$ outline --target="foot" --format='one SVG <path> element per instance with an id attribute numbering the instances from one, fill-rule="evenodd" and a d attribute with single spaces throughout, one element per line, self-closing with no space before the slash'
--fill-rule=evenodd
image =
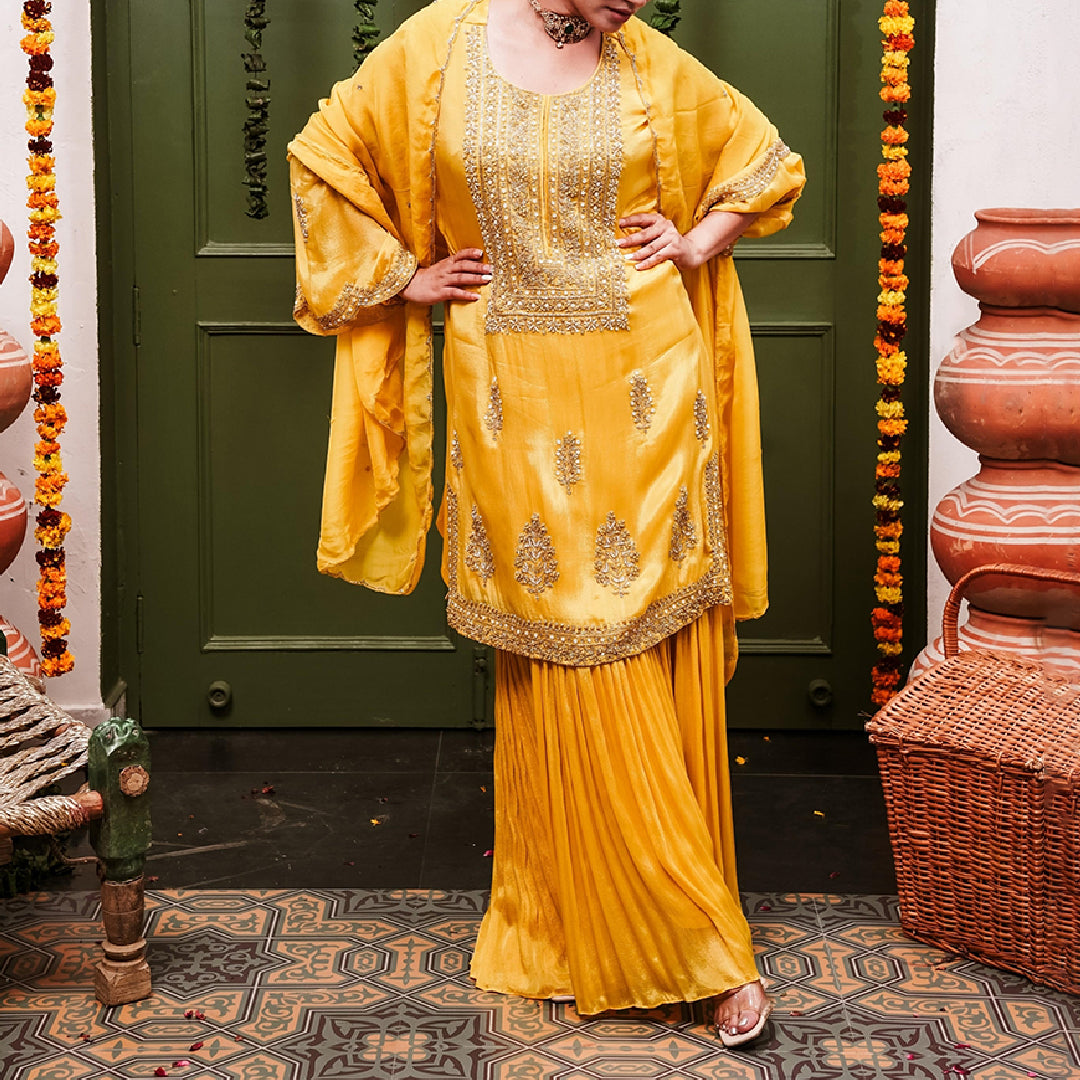
<path id="1" fill-rule="evenodd" d="M 772 1008 L 771 1002 L 759 980 L 730 990 L 715 999 L 714 1023 L 725 1046 L 733 1046 L 748 1042 L 759 1035 Z"/>

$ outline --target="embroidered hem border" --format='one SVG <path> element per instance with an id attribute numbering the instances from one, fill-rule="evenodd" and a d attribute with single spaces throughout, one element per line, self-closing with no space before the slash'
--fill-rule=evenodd
<path id="1" fill-rule="evenodd" d="M 301 287 L 297 286 L 296 302 L 293 313 L 294 320 L 306 315 L 314 320 L 322 332 L 328 333 L 346 325 L 354 319 L 361 308 L 375 306 L 389 301 L 405 288 L 416 272 L 417 260 L 406 248 L 401 247 L 395 255 L 389 271 L 378 284 L 368 287 L 361 287 L 349 282 L 343 289 L 333 309 L 324 316 L 315 315 L 310 309 Z"/>
<path id="2" fill-rule="evenodd" d="M 720 205 L 728 203 L 748 203 L 767 189 L 775 177 L 781 162 L 792 153 L 789 147 L 778 138 L 768 149 L 758 164 L 742 176 L 711 189 L 703 199 L 696 219 L 701 220 L 706 214 Z"/>
<path id="3" fill-rule="evenodd" d="M 448 485 L 446 492 L 446 558 L 448 585 L 447 616 L 450 626 L 471 640 L 523 656 L 570 666 L 591 666 L 636 655 L 680 630 L 713 606 L 733 604 L 733 592 L 723 519 L 718 457 L 714 456 L 707 465 L 705 479 L 708 533 L 712 549 L 711 566 L 700 579 L 650 603 L 639 616 L 618 622 L 592 626 L 542 620 L 531 620 L 464 597 L 458 592 L 459 530 L 457 493 Z"/>

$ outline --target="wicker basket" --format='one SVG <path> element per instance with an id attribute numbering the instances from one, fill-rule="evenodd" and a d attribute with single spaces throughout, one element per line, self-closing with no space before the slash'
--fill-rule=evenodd
<path id="1" fill-rule="evenodd" d="M 997 564 L 972 571 L 958 582 L 946 606 L 944 636 L 946 660 L 901 692 L 866 725 L 878 752 L 899 889 L 903 929 L 914 938 L 1075 994 L 1080 992 L 1080 688 L 1046 673 L 1039 665 L 1005 655 L 957 651 L 957 616 L 964 589 L 971 579 L 991 572 L 1080 585 L 1080 576 Z"/>

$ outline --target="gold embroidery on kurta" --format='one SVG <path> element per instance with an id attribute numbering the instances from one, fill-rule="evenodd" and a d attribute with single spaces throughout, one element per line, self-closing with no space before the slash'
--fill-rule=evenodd
<path id="1" fill-rule="evenodd" d="M 463 466 L 463 458 L 457 430 L 452 431 L 450 451 L 449 457 L 452 465 L 456 470 L 460 471 Z"/>
<path id="2" fill-rule="evenodd" d="M 652 392 L 648 382 L 644 375 L 639 371 L 634 371 L 629 378 L 630 386 L 630 404 L 634 425 L 641 433 L 646 433 L 650 427 L 656 410 Z"/>
<path id="3" fill-rule="evenodd" d="M 782 140 L 776 139 L 755 166 L 741 176 L 711 189 L 702 200 L 700 214 L 722 204 L 735 203 L 748 203 L 767 189 L 773 181 L 781 163 L 791 152 L 788 146 Z"/>
<path id="4" fill-rule="evenodd" d="M 581 442 L 573 433 L 568 431 L 566 435 L 556 443 L 555 458 L 555 471 L 558 482 L 570 493 L 575 485 L 580 481 L 582 476 L 581 457 Z"/>
<path id="5" fill-rule="evenodd" d="M 629 619 L 590 625 L 524 617 L 461 595 L 452 576 L 447 609 L 449 624 L 467 637 L 493 647 L 550 662 L 576 666 L 594 665 L 638 654 L 687 625 L 713 605 L 733 603 L 732 581 L 725 539 L 719 458 L 716 454 L 707 464 L 704 483 L 706 523 L 710 561 L 709 568 L 699 579 L 649 603 L 643 611 Z M 449 560 L 455 559 L 457 533 L 450 527 L 451 516 L 448 511 L 447 543 Z"/>
<path id="6" fill-rule="evenodd" d="M 492 378 L 488 407 L 484 416 L 484 423 L 493 438 L 497 441 L 503 427 L 503 411 L 502 400 L 497 378 Z"/>
<path id="7" fill-rule="evenodd" d="M 447 575 L 448 592 L 451 596 L 457 593 L 457 572 L 459 555 L 458 522 L 458 505 L 456 493 L 453 488 L 448 485 L 445 490 L 445 514 L 446 544 L 445 559 Z"/>
<path id="8" fill-rule="evenodd" d="M 495 564 L 485 524 L 477 506 L 474 503 L 471 513 L 471 529 L 465 552 L 465 565 L 479 577 L 485 586 L 495 571 Z"/>
<path id="9" fill-rule="evenodd" d="M 698 542 L 697 533 L 689 511 L 689 496 L 687 487 L 683 485 L 680 489 L 673 516 L 671 541 L 669 551 L 671 559 L 677 563 L 682 563 L 688 555 L 689 551 L 696 547 Z"/>
<path id="10" fill-rule="evenodd" d="M 613 511 L 609 511 L 604 523 L 597 530 L 595 548 L 595 579 L 601 585 L 612 588 L 617 595 L 624 596 L 628 594 L 632 583 L 640 574 L 640 556 L 624 521 L 619 521 Z"/>
<path id="11" fill-rule="evenodd" d="M 709 438 L 710 429 L 707 400 L 704 391 L 699 389 L 694 402 L 694 413 L 695 433 L 698 440 L 703 443 Z"/>
<path id="12" fill-rule="evenodd" d="M 618 209 L 618 191 L 623 161 L 618 52 L 610 38 L 605 38 L 598 71 L 581 90 L 563 95 L 541 95 L 515 87 L 497 74 L 487 53 L 485 27 L 468 28 L 464 168 L 488 258 L 494 266 L 485 323 L 487 333 L 527 332 L 566 333 L 629 329 L 626 271 L 621 251 L 615 246 Z"/>
<path id="13" fill-rule="evenodd" d="M 538 596 L 556 584 L 559 578 L 558 560 L 548 531 L 538 513 L 534 513 L 520 534 L 515 560 L 515 580 L 522 585 L 534 596 Z"/>
<path id="14" fill-rule="evenodd" d="M 307 242 L 309 238 L 309 218 L 306 206 L 303 201 L 302 197 L 297 192 L 294 196 L 294 202 L 297 220 L 303 240 Z"/>

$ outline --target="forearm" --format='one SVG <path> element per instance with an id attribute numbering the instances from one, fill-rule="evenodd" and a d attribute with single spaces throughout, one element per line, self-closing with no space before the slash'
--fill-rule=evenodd
<path id="1" fill-rule="evenodd" d="M 725 211 L 714 211 L 705 215 L 701 222 L 687 232 L 685 238 L 693 255 L 693 265 L 701 265 L 718 255 L 730 252 L 737 240 L 761 215 L 753 213 L 737 213 Z"/>

